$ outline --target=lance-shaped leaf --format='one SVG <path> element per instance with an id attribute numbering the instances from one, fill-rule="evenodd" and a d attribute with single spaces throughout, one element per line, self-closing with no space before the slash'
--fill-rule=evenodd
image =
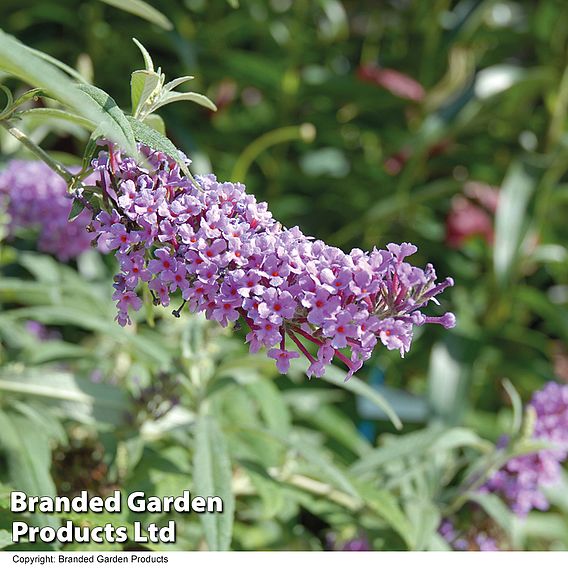
<path id="1" fill-rule="evenodd" d="M 134 42 L 141 52 L 145 63 L 146 70 L 150 72 L 154 72 L 154 68 L 153 61 L 149 53 L 143 45 L 136 38 L 132 38 L 133 42 Z"/>
<path id="2" fill-rule="evenodd" d="M 199 517 L 203 527 L 205 537 L 209 550 L 220 551 L 229 549 L 231 543 L 235 503 L 235 499 L 231 488 L 232 474 L 230 459 L 225 438 L 214 418 L 208 415 L 201 415 L 197 421 L 195 433 L 195 451 L 193 465 L 193 483 L 196 494 L 206 497 L 211 496 L 219 496 L 223 501 L 224 509 L 222 514 L 216 513 L 204 513 Z"/>
<path id="3" fill-rule="evenodd" d="M 166 30 L 170 30 L 173 29 L 173 24 L 166 16 L 149 4 L 141 0 L 101 0 L 102 2 L 135 15 L 159 26 Z"/>
<path id="4" fill-rule="evenodd" d="M 100 128 L 96 128 L 92 133 L 88 141 L 83 154 L 82 163 L 82 169 L 87 170 L 90 165 L 92 160 L 97 153 L 98 147 L 97 143 L 98 139 L 102 137 L 102 132 Z"/>
<path id="5" fill-rule="evenodd" d="M 526 161 L 517 161 L 511 165 L 502 186 L 495 222 L 494 268 L 497 281 L 503 288 L 514 279 L 515 266 L 519 258 L 521 246 L 528 226 L 527 212 L 529 201 L 537 185 L 539 172 L 534 166 Z"/>
<path id="6" fill-rule="evenodd" d="M 186 82 L 190 81 L 194 79 L 194 76 L 182 76 L 171 81 L 164 85 L 164 91 L 171 91 L 180 85 Z"/>
<path id="7" fill-rule="evenodd" d="M 4 398 L 8 395 L 24 396 L 29 400 L 37 399 L 60 415 L 74 419 L 87 424 L 112 424 L 116 425 L 123 424 L 126 414 L 130 409 L 127 399 L 122 391 L 113 385 L 105 384 L 96 384 L 86 378 L 78 377 L 70 373 L 44 367 L 11 373 L 9 369 L 0 373 L 0 391 Z"/>
<path id="8" fill-rule="evenodd" d="M 193 92 L 181 93 L 173 92 L 169 92 L 160 98 L 160 99 L 157 103 L 153 105 L 152 110 L 154 111 L 168 104 L 181 101 L 187 101 L 196 103 L 213 111 L 217 110 L 216 106 L 207 96 Z"/>
<path id="9" fill-rule="evenodd" d="M 124 149 L 132 155 L 137 154 L 133 130 L 127 118 L 118 106 L 112 97 L 102 90 L 91 85 L 78 85 L 79 89 L 89 96 L 108 116 L 107 121 L 112 120 L 115 125 L 119 127 L 122 132 L 125 139 L 129 141 L 128 147 Z M 104 129 L 104 125 L 99 125 L 99 128 Z"/>
<path id="10" fill-rule="evenodd" d="M 69 213 L 68 217 L 68 221 L 72 221 L 76 219 L 81 213 L 84 209 L 85 207 L 84 203 L 76 199 L 73 202 L 72 207 Z"/>
<path id="11" fill-rule="evenodd" d="M 44 52 L 34 49 L 28 46 L 23 46 L 33 54 L 60 69 L 76 80 L 81 83 L 90 83 L 86 78 L 75 69 Z"/>
<path id="12" fill-rule="evenodd" d="M 0 447 L 7 463 L 7 470 L 13 484 L 30 495 L 51 496 L 56 495 L 56 489 L 50 474 L 51 459 L 50 442 L 46 431 L 37 423 L 30 420 L 19 413 L 10 410 L 0 411 Z M 51 519 L 45 515 L 38 513 L 34 515 L 36 523 L 47 525 L 51 525 Z"/>
<path id="13" fill-rule="evenodd" d="M 2 90 L 6 98 L 6 103 L 5 105 L 0 112 L 0 116 L 1 116 L 8 112 L 12 108 L 13 104 L 13 97 L 11 92 L 8 88 L 3 85 L 0 85 L 0 90 Z"/>
<path id="14" fill-rule="evenodd" d="M 48 108 L 32 108 L 18 114 L 18 116 L 25 117 L 30 117 L 42 121 L 49 121 L 50 119 L 63 120 L 82 127 L 90 131 L 95 130 L 96 125 L 88 119 L 74 113 L 60 109 Z"/>
<path id="15" fill-rule="evenodd" d="M 116 143 L 125 151 L 136 156 L 136 147 L 132 130 L 114 101 L 103 91 L 87 85 L 78 85 L 73 82 L 60 70 L 31 51 L 13 37 L 0 30 L 0 70 L 17 77 L 34 87 L 43 89 L 64 105 L 75 111 L 79 115 L 99 125 L 104 136 Z"/>

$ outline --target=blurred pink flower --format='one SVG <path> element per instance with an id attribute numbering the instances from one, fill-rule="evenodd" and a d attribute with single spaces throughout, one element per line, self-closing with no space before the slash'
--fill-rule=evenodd
<path id="1" fill-rule="evenodd" d="M 461 248 L 466 241 L 474 236 L 480 236 L 489 244 L 493 244 L 494 232 L 494 214 L 497 207 L 499 195 L 498 189 L 479 182 L 469 182 L 464 185 L 463 194 L 454 196 L 450 211 L 446 219 L 446 244 L 453 248 Z"/>
<path id="2" fill-rule="evenodd" d="M 393 69 L 381 68 L 372 64 L 368 64 L 359 67 L 357 73 L 359 79 L 365 82 L 369 82 L 385 89 L 394 95 L 399 97 L 417 102 L 421 102 L 425 96 L 425 91 L 421 84 L 409 76 Z"/>

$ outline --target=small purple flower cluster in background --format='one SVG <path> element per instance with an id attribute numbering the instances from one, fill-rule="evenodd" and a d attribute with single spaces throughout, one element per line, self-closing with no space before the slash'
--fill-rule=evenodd
<path id="1" fill-rule="evenodd" d="M 140 151 L 147 159 L 147 164 L 140 164 L 110 147 L 93 161 L 108 209 L 99 213 L 93 223 L 98 248 L 106 252 L 115 249 L 121 270 L 114 280 L 119 324 L 130 324 L 129 309 L 139 310 L 143 303 L 136 290 L 139 283 L 147 283 L 157 305 L 169 306 L 172 293 L 178 291 L 193 312 L 205 312 L 207 318 L 226 326 L 242 317 L 250 329 L 246 339 L 253 353 L 265 346 L 282 374 L 288 371 L 291 359 L 299 357 L 298 351 L 287 349 L 287 338 L 310 362 L 308 375 L 321 376 L 335 355 L 347 365 L 350 377 L 369 357 L 378 341 L 404 355 L 410 348 L 414 326 L 437 322 L 448 329 L 456 324 L 452 313 L 437 317 L 426 316 L 419 310 L 454 282 L 449 278 L 436 285 L 436 273 L 430 264 L 423 271 L 404 261 L 417 250 L 412 244 L 394 245 L 367 253 L 355 248 L 349 254 L 305 235 L 296 227 L 287 230 L 274 220 L 265 203 L 258 203 L 239 183 L 219 182 L 211 175 L 198 178 L 199 188 L 180 172 L 178 165 L 166 155 L 141 146 Z M 307 349 L 302 338 L 318 346 L 315 358 Z"/>
<path id="2" fill-rule="evenodd" d="M 480 551 L 499 551 L 500 549 L 495 539 L 483 532 L 477 532 L 467 537 L 459 534 L 454 525 L 449 519 L 444 519 L 440 525 L 438 532 L 450 545 L 454 550 L 459 551 L 477 550 Z"/>
<path id="3" fill-rule="evenodd" d="M 77 218 L 70 222 L 68 217 L 72 207 L 72 201 L 67 191 L 66 182 L 41 161 L 12 160 L 0 174 L 0 202 L 5 201 L 1 206 L 6 206 L 9 217 L 9 234 L 13 235 L 17 229 L 35 228 L 39 230 L 38 249 L 54 255 L 63 263 L 74 258 L 91 246 L 92 236 L 86 229 L 91 221 L 91 213 L 84 209 Z"/>
<path id="4" fill-rule="evenodd" d="M 39 342 L 44 342 L 61 339 L 61 334 L 56 330 L 51 329 L 39 322 L 34 320 L 27 320 L 25 323 L 25 328 L 27 332 L 35 337 Z"/>
<path id="5" fill-rule="evenodd" d="M 359 552 L 372 551 L 371 545 L 366 535 L 362 533 L 348 540 L 340 541 L 335 533 L 327 533 L 325 540 L 326 549 L 331 551 L 352 552 Z"/>
<path id="6" fill-rule="evenodd" d="M 541 488 L 556 484 L 560 479 L 562 468 L 561 464 L 568 458 L 568 386 L 551 381 L 541 390 L 534 393 L 530 404 L 536 415 L 536 419 L 533 436 L 535 440 L 550 442 L 555 447 L 516 457 L 508 461 L 505 466 L 493 475 L 483 487 L 481 491 L 497 493 L 505 498 L 514 513 L 522 518 L 533 509 L 546 510 L 550 506 Z"/>

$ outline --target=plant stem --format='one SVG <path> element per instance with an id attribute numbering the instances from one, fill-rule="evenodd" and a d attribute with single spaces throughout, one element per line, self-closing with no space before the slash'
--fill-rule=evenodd
<path id="1" fill-rule="evenodd" d="M 302 329 L 294 325 L 291 329 L 295 332 L 301 335 L 310 341 L 314 343 L 319 346 L 324 345 L 324 342 L 303 331 Z M 344 355 L 338 349 L 334 349 L 334 355 L 346 365 L 350 370 L 352 367 L 352 362 Z"/>
<path id="2" fill-rule="evenodd" d="M 5 129 L 21 143 L 45 163 L 54 171 L 64 179 L 69 186 L 75 179 L 72 173 L 65 168 L 45 151 L 34 142 L 25 134 L 13 125 L 7 120 L 0 120 L 0 125 Z"/>
<path id="3" fill-rule="evenodd" d="M 316 495 L 324 496 L 338 504 L 352 511 L 359 511 L 366 505 L 358 499 L 334 488 L 330 485 L 300 474 L 293 474 L 283 475 L 276 472 L 272 472 L 280 482 L 288 483 L 303 490 L 307 491 Z"/>
<path id="4" fill-rule="evenodd" d="M 301 140 L 310 143 L 315 137 L 315 128 L 311 123 L 307 123 L 297 126 L 290 126 L 282 127 L 266 133 L 262 135 L 249 144 L 243 151 L 238 158 L 233 168 L 231 179 L 234 181 L 240 181 L 244 183 L 246 175 L 251 165 L 258 156 L 269 147 L 286 142 L 297 140 Z"/>
<path id="5" fill-rule="evenodd" d="M 303 353 L 310 363 L 314 363 L 315 361 L 314 357 L 309 353 L 305 347 L 300 341 L 294 334 L 292 330 L 288 329 L 287 332 L 289 336 L 298 347 L 302 353 Z"/>

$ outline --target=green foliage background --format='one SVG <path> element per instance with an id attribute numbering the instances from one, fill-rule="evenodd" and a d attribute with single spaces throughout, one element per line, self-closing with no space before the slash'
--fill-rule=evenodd
<path id="1" fill-rule="evenodd" d="M 160 309 L 124 331 L 115 324 L 111 294 L 112 260 L 90 253 L 68 267 L 34 251 L 32 234 L 2 246 L 0 288 L 0 432 L 3 491 L 24 484 L 30 494 L 72 493 L 83 488 L 103 494 L 115 488 L 167 495 L 186 489 L 223 494 L 236 513 L 216 518 L 179 517 L 177 549 L 322 549 L 331 533 L 338 543 L 366 533 L 374 549 L 441 549 L 446 545 L 436 532 L 441 518 L 455 513 L 467 538 L 480 526 L 508 549 L 568 549 L 568 482 L 549 493 L 553 508 L 518 521 L 497 498 L 472 508 L 468 474 L 497 467 L 505 457 L 492 446 L 503 432 L 518 436 L 518 452 L 528 447 L 519 425 L 521 416 L 502 385 L 507 378 L 524 402 L 548 380 L 568 381 L 568 208 L 566 115 L 568 108 L 568 6 L 564 1 L 436 1 L 242 0 L 238 9 L 221 0 L 152 1 L 174 26 L 169 31 L 97 0 L 2 0 L 1 27 L 24 43 L 75 67 L 127 109 L 130 103 L 129 77 L 142 58 L 130 38 L 139 38 L 168 76 L 196 75 L 192 89 L 206 94 L 220 107 L 217 113 L 183 103 L 162 109 L 169 137 L 194 160 L 194 172 L 215 172 L 220 179 L 243 181 L 283 222 L 345 249 L 408 241 L 418 244 L 417 264 L 434 263 L 440 276 L 453 275 L 457 285 L 443 294 L 444 307 L 456 312 L 458 328 L 420 333 L 406 359 L 380 349 L 356 380 L 343 385 L 339 369 L 323 381 L 307 381 L 298 367 L 287 377 L 276 376 L 266 358 L 247 355 L 238 332 L 229 335 L 193 316 L 175 319 Z M 447 246 L 446 219 L 467 181 L 501 188 L 493 243 L 474 236 L 457 249 Z M 88 136 L 85 130 L 58 121 L 26 125 L 42 146 L 69 163 L 77 162 Z M 420 101 L 410 100 L 385 87 L 361 80 L 360 68 L 372 65 L 393 69 L 422 84 L 425 95 Z M 148 401 L 143 388 L 167 384 L 181 403 L 157 421 L 151 417 L 161 393 Z M 30 318 L 58 329 L 62 339 L 39 343 L 25 329 Z M 384 396 L 405 423 L 398 433 L 377 404 Z M 2 137 L 2 160 L 21 154 L 11 139 Z M 12 517 L 4 510 L 0 523 L 7 530 Z M 99 524 L 100 517 L 78 519 Z"/>

